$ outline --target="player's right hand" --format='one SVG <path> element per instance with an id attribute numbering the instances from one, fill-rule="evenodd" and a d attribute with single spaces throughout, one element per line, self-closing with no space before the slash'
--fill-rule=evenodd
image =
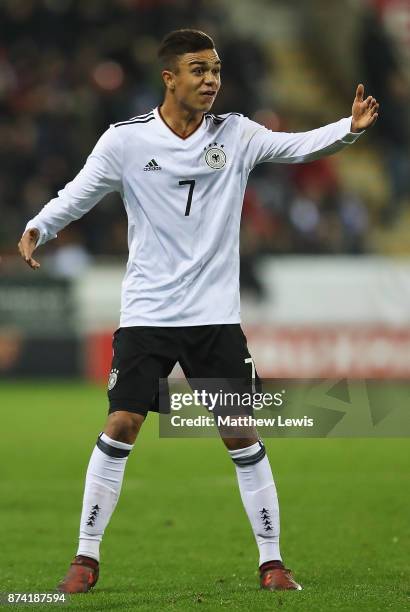
<path id="1" fill-rule="evenodd" d="M 25 231 L 21 239 L 18 244 L 18 248 L 21 256 L 29 266 L 33 269 L 37 269 L 41 266 L 37 261 L 32 258 L 32 254 L 36 247 L 37 242 L 39 238 L 39 232 L 36 228 L 32 228 Z"/>

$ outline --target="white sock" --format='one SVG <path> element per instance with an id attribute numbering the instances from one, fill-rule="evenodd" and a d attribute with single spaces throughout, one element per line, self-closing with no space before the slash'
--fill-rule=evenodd
<path id="1" fill-rule="evenodd" d="M 77 555 L 82 555 L 93 558 L 99 561 L 99 549 L 103 534 L 117 503 L 119 496 L 123 479 L 126 462 L 133 445 L 117 441 L 102 433 L 99 437 L 90 459 L 86 477 L 80 528 L 79 544 Z"/>
<path id="2" fill-rule="evenodd" d="M 240 449 L 228 451 L 235 464 L 237 476 L 241 497 L 255 536 L 259 551 L 259 566 L 268 561 L 281 559 L 279 544 L 280 526 L 278 497 L 269 462 L 265 452 L 265 448 L 261 441 L 251 446 Z"/>

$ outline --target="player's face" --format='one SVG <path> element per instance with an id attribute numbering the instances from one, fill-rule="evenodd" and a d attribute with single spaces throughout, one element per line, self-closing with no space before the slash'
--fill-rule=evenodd
<path id="1" fill-rule="evenodd" d="M 173 74 L 174 82 L 173 80 L 175 98 L 181 106 L 188 110 L 206 112 L 210 110 L 218 92 L 221 84 L 221 63 L 217 53 L 214 49 L 210 49 L 192 53 L 186 53 L 179 57 L 177 71 Z"/>

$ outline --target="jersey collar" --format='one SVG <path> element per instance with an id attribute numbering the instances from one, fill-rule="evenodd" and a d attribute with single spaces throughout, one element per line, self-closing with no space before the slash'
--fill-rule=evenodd
<path id="1" fill-rule="evenodd" d="M 153 109 L 154 115 L 158 122 L 160 129 L 170 137 L 180 142 L 185 142 L 190 143 L 194 140 L 197 140 L 200 136 L 206 129 L 206 124 L 205 113 L 203 116 L 202 120 L 195 130 L 186 137 L 185 138 L 180 136 L 166 123 L 161 114 L 159 106 Z"/>

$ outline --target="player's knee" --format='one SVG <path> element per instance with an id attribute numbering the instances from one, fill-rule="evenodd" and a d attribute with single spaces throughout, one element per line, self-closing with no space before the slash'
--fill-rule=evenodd
<path id="1" fill-rule="evenodd" d="M 237 450 L 247 448 L 253 445 L 259 441 L 257 434 L 244 437 L 231 437 L 229 428 L 225 431 L 220 431 L 221 438 L 226 447 L 229 451 L 233 450 Z"/>
<path id="2" fill-rule="evenodd" d="M 140 414 L 123 411 L 115 411 L 109 415 L 104 432 L 113 439 L 119 441 L 131 444 L 133 444 L 142 425 L 146 417 Z"/>

